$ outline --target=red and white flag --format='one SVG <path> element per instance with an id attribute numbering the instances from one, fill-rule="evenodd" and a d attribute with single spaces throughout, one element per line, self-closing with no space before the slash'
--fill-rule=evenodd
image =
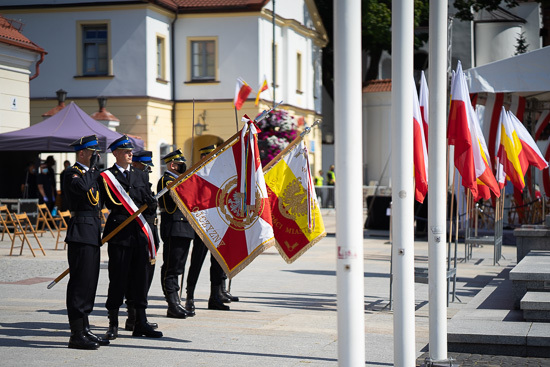
<path id="1" fill-rule="evenodd" d="M 428 161 L 427 148 L 424 129 L 423 127 L 421 111 L 413 80 L 412 86 L 413 90 L 413 153 L 415 184 L 415 200 L 422 204 L 423 202 L 428 190 Z"/>
<path id="2" fill-rule="evenodd" d="M 451 89 L 452 93 L 452 97 L 449 115 L 448 130 L 448 143 L 455 146 L 454 159 L 455 165 L 462 177 L 462 185 L 470 189 L 475 200 L 482 198 L 489 199 L 491 190 L 498 197 L 500 193 L 499 187 L 493 174 L 490 168 L 490 160 L 484 138 L 480 128 L 477 116 L 471 104 L 465 77 L 462 71 L 462 67 L 460 62 L 458 62 L 457 70 L 453 79 Z"/>
<path id="3" fill-rule="evenodd" d="M 257 93 L 257 95 L 255 101 L 255 106 L 257 106 L 259 104 L 260 96 L 262 92 L 268 89 L 268 87 L 267 78 L 264 78 L 264 80 Z"/>
<path id="4" fill-rule="evenodd" d="M 217 260 L 228 277 L 232 278 L 266 249 L 275 244 L 270 206 L 257 145 L 257 128 L 249 120 L 242 130 L 212 152 L 209 159 L 192 168 L 183 181 L 172 189 L 170 193 L 190 223 Z"/>
<path id="5" fill-rule="evenodd" d="M 427 82 L 425 76 L 424 71 L 421 71 L 421 75 L 419 95 L 419 102 L 425 138 L 426 147 L 428 150 L 428 131 L 429 121 L 428 117 L 429 109 L 429 92 Z"/>
<path id="6" fill-rule="evenodd" d="M 542 170 L 548 167 L 548 163 L 532 137 L 525 127 L 514 114 L 510 111 L 508 111 L 509 117 L 513 124 L 518 137 L 522 145 L 522 153 L 523 158 L 527 161 L 529 165 L 532 165 L 536 167 L 540 170 Z M 527 167 L 524 168 L 524 174 L 527 170 Z"/>
<path id="7" fill-rule="evenodd" d="M 238 78 L 237 81 L 234 100 L 234 104 L 237 110 L 241 110 L 242 106 L 248 97 L 252 90 L 252 89 L 242 78 Z"/>

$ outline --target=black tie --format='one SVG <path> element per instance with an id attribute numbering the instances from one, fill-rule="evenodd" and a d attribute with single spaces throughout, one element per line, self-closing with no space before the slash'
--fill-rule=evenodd
<path id="1" fill-rule="evenodd" d="M 129 171 L 128 170 L 124 170 L 124 175 L 127 179 L 129 176 Z"/>

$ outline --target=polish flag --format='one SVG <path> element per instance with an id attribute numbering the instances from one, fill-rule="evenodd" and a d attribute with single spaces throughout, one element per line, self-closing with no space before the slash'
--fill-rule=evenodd
<path id="1" fill-rule="evenodd" d="M 452 94 L 448 126 L 448 139 L 449 145 L 455 145 L 454 159 L 455 165 L 462 178 L 462 185 L 470 189 L 476 201 L 482 198 L 489 199 L 491 190 L 498 197 L 500 193 L 499 187 L 493 174 L 490 168 L 490 159 L 477 116 L 471 104 L 465 77 L 462 71 L 461 63 L 459 61 L 453 80 L 451 88 Z"/>
<path id="2" fill-rule="evenodd" d="M 428 159 L 426 142 L 425 137 L 425 133 L 423 127 L 421 111 L 413 80 L 412 86 L 413 90 L 413 121 L 414 125 L 413 130 L 414 167 L 415 177 L 415 199 L 422 204 L 423 202 L 428 190 L 428 179 L 427 175 L 428 169 Z"/>
<path id="3" fill-rule="evenodd" d="M 429 121 L 428 116 L 429 96 L 429 92 L 428 87 L 425 76 L 424 71 L 422 71 L 421 74 L 420 86 L 419 97 L 420 110 L 422 118 L 426 146 L 428 149 L 428 131 Z"/>
<path id="4" fill-rule="evenodd" d="M 251 93 L 252 89 L 242 78 L 238 78 L 237 81 L 234 100 L 234 104 L 237 110 L 241 110 L 242 106 L 248 97 L 249 94 Z"/>

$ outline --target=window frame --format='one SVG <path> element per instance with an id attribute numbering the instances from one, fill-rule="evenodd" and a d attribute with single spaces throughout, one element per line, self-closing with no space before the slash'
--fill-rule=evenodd
<path id="1" fill-rule="evenodd" d="M 76 24 L 76 61 L 77 59 L 76 68 L 76 77 L 94 78 L 113 77 L 113 67 L 111 47 L 111 33 L 112 35 L 110 20 L 87 20 L 85 21 L 77 21 Z M 107 70 L 103 73 L 85 73 L 85 49 L 84 45 L 85 39 L 85 27 L 99 27 L 101 26 L 105 27 L 107 34 L 106 41 L 107 57 L 106 55 Z"/>
<path id="2" fill-rule="evenodd" d="M 208 83 L 219 82 L 219 58 L 218 37 L 209 37 L 188 37 L 187 40 L 188 67 L 187 70 L 187 83 Z M 214 42 L 214 75 L 205 77 L 194 77 L 193 72 L 194 65 L 193 60 L 193 44 L 196 42 Z"/>
<path id="3" fill-rule="evenodd" d="M 157 82 L 167 82 L 166 75 L 166 63 L 167 59 L 166 54 L 166 36 L 161 34 L 156 34 L 156 41 L 155 45 L 156 49 L 156 78 Z M 159 48 L 159 40 L 160 42 L 160 51 Z"/>
<path id="4" fill-rule="evenodd" d="M 303 94 L 303 85 L 302 81 L 303 75 L 302 68 L 303 70 L 303 62 L 302 53 L 297 51 L 296 56 L 296 93 L 299 94 Z"/>

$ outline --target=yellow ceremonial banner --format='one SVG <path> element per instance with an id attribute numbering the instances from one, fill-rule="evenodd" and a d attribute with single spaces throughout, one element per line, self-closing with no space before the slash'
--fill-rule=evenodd
<path id="1" fill-rule="evenodd" d="M 273 229 L 277 247 L 281 255 L 287 263 L 292 263 L 326 235 L 325 229 L 320 210 L 316 197 L 309 167 L 308 153 L 302 138 L 299 142 L 290 146 L 278 156 L 267 166 L 264 173 L 271 209 Z"/>

